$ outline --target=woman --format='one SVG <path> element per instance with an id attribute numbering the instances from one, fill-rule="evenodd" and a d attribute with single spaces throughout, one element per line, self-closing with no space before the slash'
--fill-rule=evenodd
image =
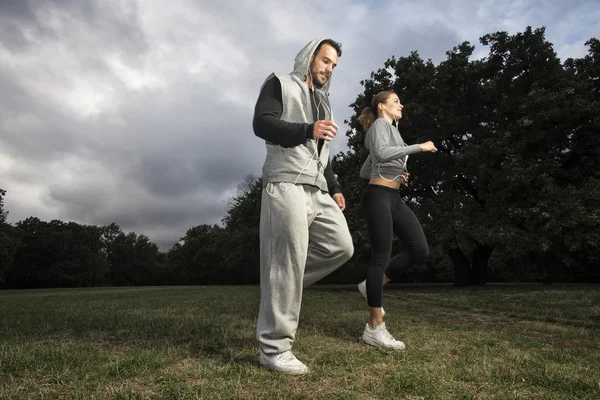
<path id="1" fill-rule="evenodd" d="M 420 223 L 414 214 L 401 199 L 400 190 L 401 183 L 406 186 L 409 175 L 406 171 L 406 163 L 409 155 L 424 152 L 436 152 L 437 149 L 431 140 L 425 143 L 407 146 L 393 123 L 402 118 L 402 105 L 397 94 L 391 91 L 382 91 L 374 97 L 371 106 L 365 108 L 358 119 L 366 131 L 365 146 L 371 152 L 361 169 L 361 177 L 369 179 L 369 184 L 363 192 L 361 203 L 362 212 L 366 220 L 371 248 L 371 260 L 366 279 L 358 285 L 360 293 L 367 299 L 370 315 L 362 336 L 363 342 L 374 346 L 404 350 L 404 343 L 395 339 L 387 330 L 383 321 L 382 292 L 383 285 L 398 278 L 403 270 L 409 266 L 424 260 L 428 255 L 428 245 Z M 390 260 L 394 232 L 405 246 L 403 251 Z"/>

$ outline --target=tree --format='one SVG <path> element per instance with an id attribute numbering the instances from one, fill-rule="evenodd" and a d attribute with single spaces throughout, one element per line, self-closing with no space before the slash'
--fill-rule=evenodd
<path id="1" fill-rule="evenodd" d="M 17 227 L 23 232 L 22 239 L 22 244 L 15 256 L 15 265 L 9 277 L 12 287 L 34 288 L 43 287 L 59 287 L 92 286 L 99 285 L 103 283 L 108 273 L 108 264 L 101 250 L 100 230 L 98 227 L 82 225 L 72 222 L 67 223 L 56 220 L 45 222 L 33 217 L 17 223 Z"/>
<path id="2" fill-rule="evenodd" d="M 9 286 L 8 277 L 15 266 L 14 259 L 17 252 L 22 244 L 21 237 L 22 232 L 18 229 L 5 222 L 9 211 L 4 209 L 4 198 L 6 191 L 0 188 L 0 287 L 4 287 Z"/>
<path id="3" fill-rule="evenodd" d="M 6 191 L 0 188 L 0 226 L 6 224 L 7 214 L 8 216 L 8 211 L 4 210 L 4 197 L 6 193 Z"/>
<path id="4" fill-rule="evenodd" d="M 170 249 L 167 255 L 168 262 L 172 267 L 176 283 L 195 284 L 223 284 L 227 278 L 227 274 L 223 267 L 224 252 L 229 251 L 238 251 L 234 248 L 221 248 L 223 228 L 216 225 L 211 225 L 203 224 L 189 229 L 181 240 Z"/>
<path id="5" fill-rule="evenodd" d="M 577 121 L 569 136 L 569 145 L 562 155 L 563 162 L 557 178 L 564 183 L 562 187 L 569 193 L 568 200 L 564 205 L 572 210 L 576 217 L 571 219 L 571 224 L 563 230 L 562 254 L 569 267 L 569 273 L 572 279 L 580 275 L 582 280 L 600 282 L 600 272 L 598 268 L 600 260 L 600 126 L 600 40 L 594 37 L 585 43 L 589 46 L 588 55 L 579 59 L 567 59 L 564 64 L 572 84 L 571 90 L 576 101 L 569 105 L 568 110 Z"/>
<path id="6" fill-rule="evenodd" d="M 110 266 L 110 281 L 113 285 L 120 286 L 145 285 L 161 284 L 165 276 L 164 266 L 160 261 L 161 259 L 158 247 L 155 243 L 152 243 L 146 235 L 140 234 L 139 235 L 134 232 L 126 233 L 122 232 L 115 223 L 103 228 L 103 236 L 107 244 L 107 259 Z"/>
<path id="7" fill-rule="evenodd" d="M 4 210 L 4 196 L 7 191 L 0 189 L 0 287 L 3 287 L 7 285 L 7 280 L 6 275 L 14 266 L 14 259 L 20 243 L 20 239 L 18 235 L 18 230 L 6 223 L 6 216 L 8 215 L 8 211 Z"/>
<path id="8" fill-rule="evenodd" d="M 364 134 L 356 119 L 379 90 L 396 90 L 406 107 L 405 117 L 400 121 L 400 129 L 408 144 L 432 139 L 440 150 L 438 154 L 424 154 L 412 157 L 409 164 L 411 174 L 410 187 L 404 190 L 405 198 L 421 220 L 437 262 L 444 253 L 453 265 L 455 285 L 485 284 L 489 272 L 508 271 L 507 265 L 514 265 L 508 275 L 516 273 L 523 277 L 548 276 L 562 264 L 560 252 L 565 234 L 583 226 L 579 209 L 592 201 L 581 201 L 575 209 L 568 207 L 571 189 L 560 178 L 560 172 L 574 132 L 579 130 L 581 113 L 572 111 L 582 99 L 573 90 L 574 81 L 568 78 L 550 43 L 545 40 L 544 28 L 533 31 L 529 26 L 525 31 L 511 36 L 504 32 L 485 35 L 479 41 L 489 48 L 489 55 L 481 60 L 470 60 L 475 48 L 466 41 L 447 53 L 447 59 L 435 67 L 430 61 L 424 62 L 415 51 L 407 57 L 389 59 L 370 79 L 362 82 L 365 90 L 352 105 L 356 112 L 349 122 L 352 130 L 348 132 L 350 152 L 336 157 L 336 168 L 351 200 L 347 215 L 358 243 L 356 257 L 364 257 L 365 238 L 358 212 L 360 195 L 365 183 L 358 178 L 358 170 L 366 155 L 363 148 Z M 527 267 L 525 261 L 533 258 L 538 261 L 536 268 Z M 598 161 L 586 158 L 596 172 Z M 588 188 L 587 195 L 595 198 L 597 191 Z M 594 65 L 593 57 L 584 65 Z M 575 63 L 573 68 L 585 68 Z M 589 132 L 597 132 L 595 125 Z"/>
<path id="9" fill-rule="evenodd" d="M 221 248 L 225 250 L 224 255 L 223 266 L 228 282 L 242 284 L 251 284 L 258 283 L 260 278 L 260 240 L 259 236 L 262 189 L 262 178 L 252 175 L 247 175 L 242 183 L 238 185 L 237 196 L 228 200 L 226 215 L 223 219 L 224 229 L 221 242 Z"/>

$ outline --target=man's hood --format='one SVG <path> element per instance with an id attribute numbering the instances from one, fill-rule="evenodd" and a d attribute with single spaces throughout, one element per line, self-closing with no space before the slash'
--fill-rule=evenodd
<path id="1" fill-rule="evenodd" d="M 318 39 L 315 39 L 310 42 L 297 54 L 295 58 L 294 69 L 291 74 L 297 76 L 300 80 L 305 81 L 306 77 L 309 73 L 309 65 L 310 59 L 316 49 L 323 40 L 326 40 L 326 38 L 322 38 Z M 323 92 L 328 93 L 333 73 L 321 89 Z"/>

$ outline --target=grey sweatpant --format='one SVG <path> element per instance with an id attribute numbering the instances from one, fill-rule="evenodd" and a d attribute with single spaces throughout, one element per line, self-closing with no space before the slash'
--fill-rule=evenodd
<path id="1" fill-rule="evenodd" d="M 262 193 L 260 229 L 260 280 L 261 298 L 257 326 L 257 338 L 264 353 L 274 354 L 290 350 L 295 337 L 299 319 L 303 289 L 323 278 L 349 260 L 353 253 L 353 244 L 345 217 L 331 196 L 310 185 L 295 185 L 291 183 L 268 183 Z"/>

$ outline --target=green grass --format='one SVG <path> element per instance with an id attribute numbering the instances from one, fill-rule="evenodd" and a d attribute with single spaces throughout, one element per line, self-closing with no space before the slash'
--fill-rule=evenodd
<path id="1" fill-rule="evenodd" d="M 258 287 L 168 287 L 25 290 L 0 292 L 0 399 L 364 399 L 600 399 L 600 286 L 569 286 L 495 285 L 474 289 L 458 289 L 447 286 L 394 285 L 383 291 L 389 331 L 408 345 L 404 352 L 384 351 L 365 346 L 358 341 L 367 318 L 366 303 L 353 286 L 316 286 L 306 290 L 294 353 L 312 369 L 311 374 L 299 377 L 280 375 L 259 366 L 255 328 L 259 294 Z"/>

